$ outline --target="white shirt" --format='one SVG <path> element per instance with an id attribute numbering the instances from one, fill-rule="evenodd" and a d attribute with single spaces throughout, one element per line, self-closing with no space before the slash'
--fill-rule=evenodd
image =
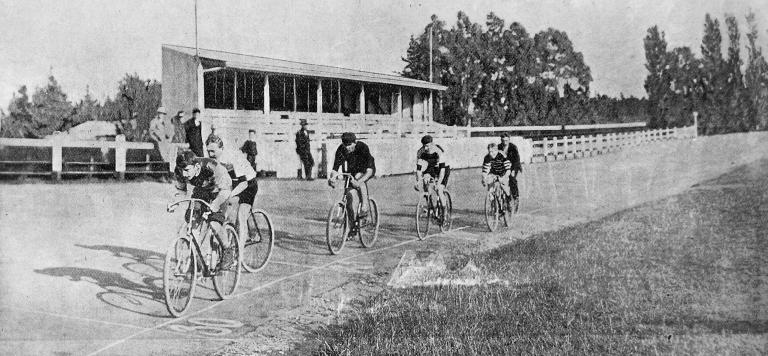
<path id="1" fill-rule="evenodd" d="M 247 181 L 256 178 L 256 173 L 253 169 L 243 153 L 239 151 L 224 150 L 221 156 L 215 159 L 220 163 L 227 168 L 228 172 L 234 170 L 235 176 L 238 177 L 245 176 Z"/>

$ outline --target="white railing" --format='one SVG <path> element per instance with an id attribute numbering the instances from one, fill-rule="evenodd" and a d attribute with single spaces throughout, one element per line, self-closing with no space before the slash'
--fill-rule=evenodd
<path id="1" fill-rule="evenodd" d="M 36 171 L 37 172 L 16 171 L 11 168 L 0 169 L 0 174 L 51 174 L 58 180 L 63 173 L 83 174 L 116 173 L 120 179 L 124 178 L 126 172 L 131 173 L 159 173 L 149 168 L 154 164 L 165 164 L 165 162 L 157 161 L 150 161 L 148 154 L 146 160 L 139 162 L 127 162 L 127 150 L 151 150 L 155 148 L 153 143 L 143 142 L 126 142 L 124 135 L 118 135 L 114 141 L 95 141 L 71 140 L 64 136 L 57 135 L 44 139 L 0 138 L 0 147 L 51 147 L 51 161 L 0 161 L 4 166 L 13 165 L 26 165 L 40 163 L 50 164 L 50 171 L 46 172 Z M 90 162 L 64 162 L 62 152 L 62 148 L 97 148 L 105 152 L 110 149 L 114 149 L 114 162 L 96 162 L 91 158 Z M 63 169 L 64 165 L 69 163 L 86 167 L 86 171 L 79 171 L 69 172 Z M 188 147 L 188 144 L 171 144 L 171 157 L 175 157 L 178 149 Z M 146 170 L 127 170 L 127 166 L 134 166 L 136 165 L 145 166 Z M 107 171 L 94 169 L 99 165 L 106 165 L 111 169 Z M 170 169 L 166 169 L 165 173 L 174 169 L 175 159 L 168 162 Z"/>

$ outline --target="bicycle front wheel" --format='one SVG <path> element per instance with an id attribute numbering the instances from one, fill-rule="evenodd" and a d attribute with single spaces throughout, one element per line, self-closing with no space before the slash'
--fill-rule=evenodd
<path id="1" fill-rule="evenodd" d="M 274 245 L 274 232 L 272 223 L 267 213 L 261 210 L 254 210 L 249 215 L 247 222 L 247 227 L 248 235 L 241 238 L 243 241 L 243 268 L 247 271 L 252 273 L 258 271 L 266 265 L 271 255 Z"/>
<path id="2" fill-rule="evenodd" d="M 339 253 L 343 248 L 346 241 L 346 236 L 348 228 L 347 216 L 345 207 L 343 203 L 338 203 L 331 207 L 328 214 L 326 230 L 326 240 L 329 251 L 334 255 Z"/>
<path id="3" fill-rule="evenodd" d="M 361 244 L 366 248 L 371 248 L 375 243 L 377 239 L 379 230 L 379 210 L 376 201 L 373 199 L 369 199 L 370 207 L 369 215 L 363 223 L 364 223 L 361 227 L 359 232 Z"/>
<path id="4" fill-rule="evenodd" d="M 241 273 L 242 253 L 237 233 L 233 225 L 228 223 L 224 225 L 224 234 L 226 234 L 226 239 L 222 239 L 217 233 L 210 234 L 212 248 L 218 258 L 214 260 L 212 275 L 213 283 L 216 294 L 222 299 L 227 299 L 233 295 L 238 285 Z"/>
<path id="5" fill-rule="evenodd" d="M 487 226 L 491 232 L 496 231 L 499 225 L 500 215 L 499 206 L 495 194 L 491 193 L 487 193 L 485 201 L 485 218 Z"/>
<path id="6" fill-rule="evenodd" d="M 423 240 L 428 235 L 430 222 L 433 211 L 429 202 L 429 195 L 423 194 L 419 200 L 416 209 L 416 225 L 417 235 L 419 240 Z"/>
<path id="7" fill-rule="evenodd" d="M 164 264 L 163 277 L 163 289 L 165 297 L 165 302 L 167 309 L 173 317 L 179 317 L 186 311 L 192 300 L 196 284 L 197 275 L 196 258 L 191 241 L 185 237 L 179 237 L 172 241 L 167 251 Z"/>
<path id="8" fill-rule="evenodd" d="M 450 231 L 452 224 L 452 199 L 450 194 L 448 191 L 444 191 L 444 200 L 441 209 L 442 211 L 440 215 L 441 217 L 441 222 L 440 226 L 441 232 L 446 232 Z"/>

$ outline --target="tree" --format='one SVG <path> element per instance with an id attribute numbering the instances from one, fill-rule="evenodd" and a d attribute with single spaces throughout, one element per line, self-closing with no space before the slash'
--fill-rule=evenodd
<path id="1" fill-rule="evenodd" d="M 15 94 L 8 106 L 9 114 L 3 117 L 3 123 L 1 127 L 0 136 L 4 137 L 27 138 L 35 137 L 32 133 L 32 116 L 30 112 L 31 105 L 28 98 L 26 86 L 21 86 L 17 92 L 18 96 Z"/>
<path id="2" fill-rule="evenodd" d="M 135 117 L 137 121 L 137 125 L 131 130 L 134 132 L 127 132 L 126 136 L 132 137 L 136 140 L 146 140 L 149 127 L 149 122 L 155 115 L 161 101 L 161 85 L 157 80 L 142 79 L 136 74 L 126 74 L 124 78 L 118 83 L 118 92 L 114 99 L 108 97 L 105 102 L 102 110 L 101 119 L 108 121 L 129 121 Z"/>
<path id="3" fill-rule="evenodd" d="M 706 14 L 701 48 L 702 58 L 701 98 L 702 105 L 701 110 L 701 122 L 703 126 L 703 130 L 705 134 L 710 134 L 722 132 L 726 122 L 728 101 L 726 91 L 727 75 L 722 54 L 722 38 L 719 25 L 719 21 Z"/>
<path id="4" fill-rule="evenodd" d="M 749 30 L 746 35 L 748 43 L 747 47 L 747 65 L 744 78 L 749 102 L 749 115 L 752 119 L 749 122 L 749 127 L 760 130 L 766 130 L 768 127 L 768 64 L 763 56 L 761 48 L 757 45 L 758 37 L 758 30 L 754 13 L 749 12 L 746 16 L 747 24 Z"/>
<path id="5" fill-rule="evenodd" d="M 72 114 L 73 108 L 72 104 L 67 100 L 67 96 L 63 91 L 54 77 L 51 75 L 48 79 L 48 83 L 43 87 L 37 89 L 32 97 L 32 104 L 29 111 L 32 117 L 32 122 L 30 134 L 34 137 L 41 138 L 51 134 L 56 131 L 60 131 L 65 121 L 67 121 Z"/>
<path id="6" fill-rule="evenodd" d="M 649 73 L 646 78 L 644 86 L 648 97 L 648 110 L 651 117 L 649 127 L 660 127 L 667 126 L 667 121 L 666 117 L 669 104 L 671 83 L 672 79 L 667 66 L 668 57 L 667 52 L 667 44 L 664 32 L 659 30 L 656 25 L 648 29 L 644 42 L 646 62 L 645 66 Z"/>
<path id="7" fill-rule="evenodd" d="M 74 108 L 73 113 L 68 120 L 65 121 L 62 126 L 62 131 L 66 130 L 85 122 L 99 120 L 101 115 L 101 106 L 99 102 L 90 95 L 88 91 L 86 94 Z"/>

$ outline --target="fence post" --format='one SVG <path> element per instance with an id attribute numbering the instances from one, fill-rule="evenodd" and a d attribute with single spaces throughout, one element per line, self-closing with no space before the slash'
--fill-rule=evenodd
<path id="1" fill-rule="evenodd" d="M 127 151 L 125 143 L 125 136 L 121 134 L 116 136 L 115 140 L 116 144 L 115 151 L 115 170 L 118 176 L 118 179 L 122 181 L 125 177 L 126 165 L 126 155 Z"/>
<path id="2" fill-rule="evenodd" d="M 62 143 L 63 137 L 60 135 L 54 135 L 52 141 L 52 175 L 54 180 L 58 182 L 61 178 L 62 166 Z"/>

